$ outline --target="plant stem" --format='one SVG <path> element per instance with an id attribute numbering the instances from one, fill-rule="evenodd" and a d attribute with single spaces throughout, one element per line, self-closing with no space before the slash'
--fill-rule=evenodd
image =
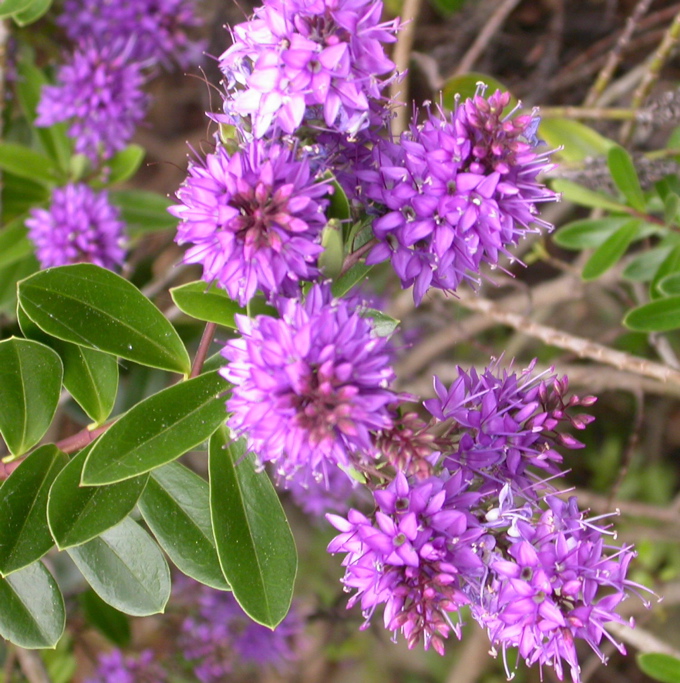
<path id="1" fill-rule="evenodd" d="M 201 372 L 210 346 L 214 338 L 216 327 L 216 323 L 209 322 L 206 325 L 190 372 L 189 378 L 197 377 Z"/>
<path id="2" fill-rule="evenodd" d="M 360 260 L 362 256 L 379 243 L 378 242 L 377 238 L 373 238 L 368 242 L 346 256 L 341 270 L 340 275 L 345 273 Z"/>
<path id="3" fill-rule="evenodd" d="M 59 441 L 55 445 L 66 454 L 75 452 L 88 445 L 111 427 L 115 422 L 115 420 L 92 430 L 86 428 L 75 434 Z"/>

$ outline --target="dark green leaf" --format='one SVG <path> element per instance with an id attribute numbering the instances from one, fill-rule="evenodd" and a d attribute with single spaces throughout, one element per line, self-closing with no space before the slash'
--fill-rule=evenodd
<path id="1" fill-rule="evenodd" d="M 33 23 L 42 17 L 49 9 L 53 1 L 54 0 L 33 0 L 29 6 L 22 10 L 13 14 L 14 21 L 20 26 L 26 26 Z"/>
<path id="2" fill-rule="evenodd" d="M 205 441 L 226 418 L 223 394 L 228 387 L 227 382 L 214 371 L 174 385 L 150 397 L 133 407 L 100 437 L 87 458 L 82 477 L 82 483 L 88 485 L 99 485 L 113 483 L 139 475 L 172 461 Z"/>
<path id="3" fill-rule="evenodd" d="M 574 182 L 564 179 L 557 179 L 552 182 L 552 189 L 562 194 L 565 199 L 574 203 L 591 208 L 601 208 L 607 210 L 622 213 L 628 211 L 626 206 L 618 202 L 613 198 L 586 188 Z"/>
<path id="4" fill-rule="evenodd" d="M 44 270 L 21 282 L 18 289 L 20 304 L 30 318 L 44 331 L 57 338 L 118 356 L 141 364 L 166 370 L 188 374 L 190 367 L 190 359 L 182 342 L 174 328 L 158 309 L 132 284 L 109 270 L 90 264 L 76 264 Z"/>
<path id="5" fill-rule="evenodd" d="M 652 300 L 660 298 L 664 295 L 659 286 L 660 282 L 665 278 L 670 275 L 680 272 L 680 244 L 672 248 L 670 252 L 666 257 L 655 274 L 650 285 L 650 297 Z"/>
<path id="6" fill-rule="evenodd" d="M 330 204 L 326 212 L 327 217 L 336 219 L 342 222 L 347 222 L 351 217 L 351 209 L 349 201 L 345 192 L 340 184 L 335 180 L 332 181 L 333 193 L 330 199 Z"/>
<path id="7" fill-rule="evenodd" d="M 0 19 L 9 16 L 14 13 L 20 11 L 30 5 L 35 0 L 0 0 Z"/>
<path id="8" fill-rule="evenodd" d="M 87 590 L 79 596 L 85 617 L 90 624 L 96 628 L 113 643 L 123 648 L 129 645 L 131 640 L 131 632 L 129 619 L 127 615 L 121 612 L 102 600 L 93 590 Z"/>
<path id="9" fill-rule="evenodd" d="M 234 314 L 239 313 L 244 314 L 246 311 L 230 298 L 226 292 L 217 286 L 199 280 L 170 289 L 170 293 L 175 304 L 181 311 L 190 316 L 199 320 L 215 323 L 235 329 Z"/>
<path id="10" fill-rule="evenodd" d="M 49 492 L 47 515 L 49 526 L 53 537 L 60 549 L 83 544 L 119 523 L 132 511 L 146 484 L 148 474 L 118 483 L 104 486 L 84 486 L 80 484 L 83 466 L 87 457 L 93 446 L 92 445 L 77 454 L 57 476 Z"/>
<path id="11" fill-rule="evenodd" d="M 607 156 L 607 164 L 613 180 L 617 187 L 622 193 L 630 205 L 630 206 L 639 211 L 644 212 L 646 208 L 646 203 L 633 161 L 627 151 L 618 145 L 614 145 L 609 150 Z"/>
<path id="12" fill-rule="evenodd" d="M 457 94 L 460 96 L 461 101 L 474 96 L 478 89 L 478 85 L 482 83 L 487 85 L 487 96 L 493 93 L 497 90 L 505 91 L 509 90 L 500 81 L 489 75 L 476 72 L 471 72 L 461 76 L 457 76 L 450 79 L 446 82 L 442 90 L 442 99 L 444 107 L 450 110 L 454 108 Z M 512 108 L 518 103 L 515 97 L 511 96 L 509 107 Z"/>
<path id="13" fill-rule="evenodd" d="M 3 522 L 0 526 L 0 573 L 5 575 L 27 566 L 41 558 L 54 544 L 48 527 L 46 511 L 49 489 L 56 476 L 68 461 L 68 457 L 53 445 L 45 445 L 32 452 L 12 473 L 0 489 L 0 518 Z"/>
<path id="14" fill-rule="evenodd" d="M 539 127 L 538 136 L 542 140 L 552 149 L 562 147 L 558 154 L 566 161 L 571 162 L 579 162 L 589 157 L 604 156 L 615 143 L 601 135 L 591 128 L 575 120 L 559 118 L 543 118 Z"/>
<path id="15" fill-rule="evenodd" d="M 183 573 L 202 583 L 221 590 L 229 590 L 229 585 L 223 575 L 217 554 L 212 528 L 209 499 L 209 488 L 206 481 L 179 463 L 171 463 L 153 471 L 146 488 L 139 502 L 139 508 L 148 526 L 172 561 Z"/>
<path id="16" fill-rule="evenodd" d="M 48 188 L 20 177 L 12 173 L 2 173 L 3 182 L 2 187 L 2 220 L 4 224 L 19 217 L 24 218 L 30 209 L 48 201 L 51 193 Z"/>
<path id="17" fill-rule="evenodd" d="M 636 219 L 632 219 L 619 228 L 598 247 L 590 257 L 584 266 L 582 274 L 582 278 L 587 281 L 596 279 L 619 261 L 637 235 L 641 222 Z"/>
<path id="18" fill-rule="evenodd" d="M 5 142 L 0 144 L 0 169 L 7 171 L 17 176 L 49 186 L 59 178 L 59 172 L 51 159 L 25 146 L 14 143 Z"/>
<path id="19" fill-rule="evenodd" d="M 54 647 L 64 631 L 65 621 L 65 611 L 63 597 L 54 579 L 41 562 L 37 562 L 0 580 L 0 636 L 21 647 L 29 649 Z"/>
<path id="20" fill-rule="evenodd" d="M 27 236 L 27 230 L 24 223 L 25 217 L 23 216 L 8 223 L 0 232 L 0 268 L 13 264 L 33 253 L 34 248 L 32 243 Z"/>
<path id="21" fill-rule="evenodd" d="M 566 249 L 579 250 L 598 247 L 617 230 L 631 219 L 627 217 L 606 217 L 598 219 L 585 219 L 574 221 L 563 226 L 554 234 L 553 238 L 556 244 Z"/>
<path id="22" fill-rule="evenodd" d="M 668 275 L 659 281 L 657 285 L 658 290 L 665 296 L 671 296 L 680 295 L 680 273 L 677 272 L 670 275 Z"/>
<path id="23" fill-rule="evenodd" d="M 0 431 L 10 451 L 16 455 L 23 454 L 39 442 L 49 428 L 58 404 L 63 371 L 60 357 L 51 349 L 37 342 L 16 338 L 0 341 Z"/>
<path id="24" fill-rule="evenodd" d="M 630 329 L 643 332 L 664 332 L 680 328 L 680 296 L 671 296 L 631 309 L 622 322 Z"/>
<path id="25" fill-rule="evenodd" d="M 131 178 L 138 170 L 144 158 L 146 152 L 144 148 L 135 144 L 130 144 L 118 153 L 105 164 L 110 170 L 107 180 L 107 185 L 112 185 L 123 182 Z"/>
<path id="26" fill-rule="evenodd" d="M 123 190 L 109 193 L 111 201 L 121 209 L 121 214 L 128 227 L 129 234 L 133 236 L 147 232 L 175 228 L 179 220 L 166 210 L 174 203 L 162 195 L 150 192 L 138 190 Z"/>
<path id="27" fill-rule="evenodd" d="M 337 279 L 332 285 L 332 292 L 335 297 L 341 298 L 357 284 L 364 281 L 367 275 L 373 267 L 362 263 L 356 263 Z"/>
<path id="28" fill-rule="evenodd" d="M 66 550 L 92 588 L 106 603 L 127 614 L 134 616 L 145 616 L 163 611 L 170 595 L 171 584 L 169 568 L 159 547 L 147 533 L 129 517 L 86 544 Z"/>
<path id="29" fill-rule="evenodd" d="M 680 683 L 680 660 L 670 655 L 662 653 L 646 653 L 638 655 L 637 659 L 640 669 L 647 675 L 663 683 Z"/>
<path id="30" fill-rule="evenodd" d="M 210 477 L 210 497 L 213 531 L 222 568 L 237 600 L 246 613 L 257 622 L 273 628 L 285 617 L 290 605 L 297 566 L 295 543 L 277 495 L 265 472 L 257 470 L 252 455 L 245 455 L 244 442 L 226 444 L 224 430 L 220 430 L 211 438 L 209 463 Z"/>

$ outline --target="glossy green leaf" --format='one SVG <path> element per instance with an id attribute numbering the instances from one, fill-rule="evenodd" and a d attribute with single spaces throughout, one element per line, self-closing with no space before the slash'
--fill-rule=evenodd
<path id="1" fill-rule="evenodd" d="M 244 309 L 231 299 L 225 291 L 219 287 L 200 280 L 170 289 L 170 293 L 175 304 L 181 311 L 190 316 L 199 320 L 216 323 L 231 328 L 235 328 L 234 313 L 246 313 Z"/>
<path id="2" fill-rule="evenodd" d="M 82 482 L 87 485 L 97 485 L 113 483 L 139 475 L 172 461 L 205 441 L 226 418 L 223 394 L 228 387 L 227 382 L 214 371 L 174 385 L 150 397 L 133 407 L 99 438 L 88 457 L 83 471 Z"/>
<path id="3" fill-rule="evenodd" d="M 13 14 L 14 21 L 20 26 L 26 26 L 35 22 L 47 13 L 52 4 L 53 0 L 33 0 L 29 6 L 22 10 Z"/>
<path id="4" fill-rule="evenodd" d="M 37 562 L 0 580 L 0 635 L 14 644 L 27 649 L 48 648 L 54 647 L 64 631 L 65 621 L 65 611 L 63 597 L 55 580 L 41 562 Z"/>
<path id="5" fill-rule="evenodd" d="M 92 588 L 106 603 L 127 614 L 134 616 L 145 616 L 163 612 L 170 595 L 171 583 L 169 568 L 161 550 L 149 535 L 133 520 L 126 518 L 121 523 L 85 544 L 66 550 Z"/>
<path id="6" fill-rule="evenodd" d="M 461 101 L 474 96 L 478 88 L 478 83 L 483 83 L 487 85 L 487 96 L 492 94 L 497 90 L 506 91 L 509 89 L 495 78 L 489 75 L 476 72 L 472 72 L 449 79 L 445 84 L 442 90 L 442 99 L 444 107 L 450 110 L 454 108 L 457 94 L 460 96 Z M 513 108 L 518 102 L 512 95 L 508 107 L 509 109 Z"/>
<path id="7" fill-rule="evenodd" d="M 51 159 L 27 147 L 15 143 L 5 142 L 0 144 L 0 169 L 7 171 L 19 177 L 45 185 L 53 185 L 59 177 L 59 172 Z"/>
<path id="8" fill-rule="evenodd" d="M 24 9 L 30 5 L 35 0 L 0 0 L 0 18 L 4 18 Z"/>
<path id="9" fill-rule="evenodd" d="M 605 156 L 615 143 L 601 135 L 591 128 L 575 120 L 560 118 L 542 118 L 537 136 L 546 143 L 549 148 L 562 148 L 558 153 L 561 158 L 569 162 L 580 162 L 589 157 Z"/>
<path id="10" fill-rule="evenodd" d="M 637 235 L 640 225 L 640 221 L 636 219 L 632 219 L 619 228 L 598 247 L 590 257 L 584 266 L 582 273 L 582 278 L 587 281 L 596 279 L 602 275 L 619 261 Z"/>
<path id="11" fill-rule="evenodd" d="M 341 298 L 355 286 L 363 281 L 373 267 L 362 263 L 357 263 L 351 267 L 344 273 L 337 278 L 332 284 L 332 293 L 337 298 Z"/>
<path id="12" fill-rule="evenodd" d="M 58 404 L 63 371 L 60 357 L 51 349 L 37 342 L 16 338 L 0 341 L 0 431 L 10 451 L 16 455 L 23 454 L 39 442 L 49 428 Z"/>
<path id="13" fill-rule="evenodd" d="M 680 683 L 680 660 L 670 655 L 662 653 L 646 653 L 638 655 L 637 659 L 640 669 L 648 676 L 663 683 Z"/>
<path id="14" fill-rule="evenodd" d="M 121 482 L 104 486 L 84 486 L 80 484 L 83 466 L 87 457 L 93 446 L 89 446 L 76 455 L 58 475 L 51 487 L 47 506 L 47 517 L 52 536 L 60 549 L 80 545 L 92 539 L 119 523 L 133 510 L 146 484 L 148 474 Z"/>
<path id="15" fill-rule="evenodd" d="M 64 365 L 63 385 L 90 418 L 98 425 L 103 423 L 112 411 L 116 398 L 118 383 L 118 365 L 115 357 L 99 351 L 54 338 L 42 331 L 26 314 L 19 305 L 17 311 L 18 322 L 24 336 L 47 345 L 54 349 L 59 355 Z"/>
<path id="16" fill-rule="evenodd" d="M 673 296 L 680 295 L 680 273 L 678 272 L 666 276 L 658 282 L 657 287 L 660 292 L 665 296 Z"/>
<path id="17" fill-rule="evenodd" d="M 129 234 L 133 236 L 147 232 L 175 228 L 179 220 L 170 214 L 167 210 L 173 203 L 165 196 L 147 191 L 135 190 L 110 191 L 109 196 L 112 202 L 121 209 L 121 214 L 127 225 Z"/>
<path id="18" fill-rule="evenodd" d="M 117 183 L 121 183 L 133 177 L 141 165 L 146 153 L 145 149 L 139 145 L 134 144 L 130 144 L 118 153 L 105 164 L 109 169 L 109 174 L 107 178 L 107 185 L 113 185 Z"/>
<path id="19" fill-rule="evenodd" d="M 113 272 L 91 264 L 76 264 L 43 270 L 20 283 L 18 288 L 20 304 L 30 318 L 44 331 L 57 338 L 118 356 L 144 365 L 186 374 L 190 371 L 190 359 L 181 339 L 171 324 L 155 306 L 132 284 Z"/>
<path id="20" fill-rule="evenodd" d="M 562 194 L 563 198 L 576 204 L 590 208 L 601 208 L 607 210 L 622 213 L 627 212 L 627 207 L 608 196 L 586 188 L 581 185 L 565 179 L 557 179 L 552 182 L 552 189 Z"/>
<path id="21" fill-rule="evenodd" d="M 674 246 L 659 267 L 650 284 L 650 297 L 652 300 L 661 298 L 664 294 L 659 285 L 662 280 L 666 277 L 680 272 L 680 244 Z"/>
<path id="22" fill-rule="evenodd" d="M 34 252 L 34 246 L 27 236 L 28 232 L 24 223 L 25 217 L 23 216 L 12 221 L 0 230 L 0 268 L 13 264 L 23 259 Z"/>
<path id="23" fill-rule="evenodd" d="M 672 296 L 654 301 L 632 309 L 624 318 L 623 323 L 631 330 L 643 332 L 665 332 L 680 328 L 680 296 Z"/>
<path id="24" fill-rule="evenodd" d="M 208 483 L 198 475 L 179 463 L 171 463 L 153 471 L 138 505 L 145 521 L 163 549 L 180 571 L 200 582 L 217 589 L 228 590 L 229 586 L 223 575 L 217 554 L 211 521 Z"/>
<path id="25" fill-rule="evenodd" d="M 54 544 L 47 522 L 46 510 L 49 490 L 55 478 L 68 461 L 66 455 L 50 444 L 38 448 L 21 463 L 0 488 L 0 560 L 0 574 L 6 575 L 31 564 L 42 557 Z"/>
<path id="26" fill-rule="evenodd" d="M 607 156 L 607 162 L 610 173 L 617 187 L 622 193 L 631 207 L 642 212 L 646 210 L 646 203 L 635 167 L 632 158 L 626 150 L 618 145 L 614 145 L 609 150 Z"/>
<path id="27" fill-rule="evenodd" d="M 607 217 L 598 219 L 582 219 L 564 225 L 554 234 L 553 239 L 557 245 L 566 249 L 579 250 L 598 247 L 617 230 L 631 219 L 627 217 Z"/>
<path id="28" fill-rule="evenodd" d="M 209 463 L 212 522 L 218 553 L 223 570 L 237 600 L 246 613 L 257 622 L 273 628 L 284 618 L 289 609 L 297 567 L 296 548 L 290 529 L 276 492 L 264 471 L 258 472 L 252 455 L 245 455 L 244 442 L 225 443 L 224 430 L 220 430 L 211 438 Z"/>
<path id="29" fill-rule="evenodd" d="M 80 595 L 79 600 L 86 620 L 113 643 L 122 648 L 127 647 L 131 640 L 131 630 L 128 616 L 102 600 L 91 588 Z"/>

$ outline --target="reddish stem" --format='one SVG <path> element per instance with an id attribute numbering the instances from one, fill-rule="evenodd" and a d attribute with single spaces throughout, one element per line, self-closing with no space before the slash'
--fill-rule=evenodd
<path id="1" fill-rule="evenodd" d="M 210 322 L 206 324 L 191 370 L 189 378 L 197 377 L 201 371 L 206 358 L 210 346 L 214 338 L 216 327 L 216 323 Z"/>

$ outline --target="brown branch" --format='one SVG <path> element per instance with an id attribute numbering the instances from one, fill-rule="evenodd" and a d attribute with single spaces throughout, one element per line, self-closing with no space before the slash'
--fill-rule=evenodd
<path id="1" fill-rule="evenodd" d="M 378 243 L 377 238 L 373 238 L 368 242 L 346 256 L 340 273 L 341 276 L 348 271 L 353 266 L 369 251 Z"/>

